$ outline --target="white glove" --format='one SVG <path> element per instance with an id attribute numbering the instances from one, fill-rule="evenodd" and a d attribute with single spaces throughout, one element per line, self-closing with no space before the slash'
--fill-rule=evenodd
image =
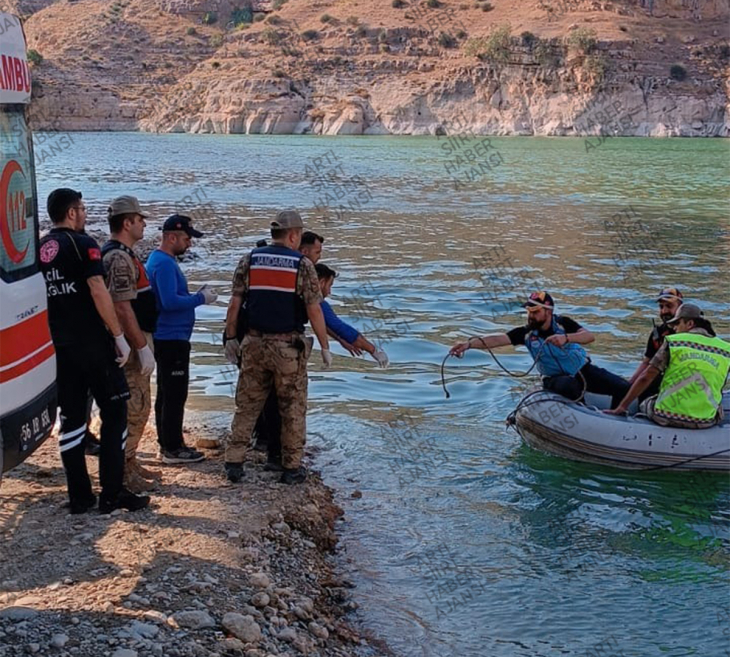
<path id="1" fill-rule="evenodd" d="M 120 368 L 124 366 L 128 360 L 131 353 L 131 349 L 123 334 L 114 337 L 116 351 L 118 356 L 116 360 Z"/>
<path id="2" fill-rule="evenodd" d="M 228 362 L 234 365 L 238 365 L 238 359 L 240 348 L 240 344 L 238 340 L 234 338 L 230 339 L 227 339 L 224 346 L 225 357 Z"/>
<path id="3" fill-rule="evenodd" d="M 204 298 L 204 305 L 212 304 L 216 300 L 218 296 L 214 289 L 206 285 L 204 285 L 197 291 L 202 294 Z"/>
<path id="4" fill-rule="evenodd" d="M 332 364 L 333 359 L 330 349 L 322 349 L 322 358 L 324 366 L 324 369 L 328 369 Z"/>
<path id="5" fill-rule="evenodd" d="M 378 363 L 379 367 L 383 368 L 387 368 L 389 364 L 389 359 L 386 353 L 381 350 L 377 350 L 371 355 Z"/>
<path id="6" fill-rule="evenodd" d="M 148 345 L 145 345 L 142 349 L 138 349 L 137 352 L 139 358 L 141 373 L 145 376 L 150 376 L 155 368 L 155 360 L 152 351 Z"/>

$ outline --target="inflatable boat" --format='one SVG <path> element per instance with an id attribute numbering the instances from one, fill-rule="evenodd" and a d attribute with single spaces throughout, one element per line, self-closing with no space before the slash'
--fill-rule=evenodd
<path id="1" fill-rule="evenodd" d="M 730 391 L 723 392 L 724 421 L 709 429 L 695 430 L 659 426 L 638 413 L 634 402 L 628 416 L 605 415 L 601 410 L 609 407 L 610 398 L 587 393 L 583 404 L 574 402 L 554 393 L 538 389 L 530 392 L 523 398 L 508 419 L 528 445 L 539 450 L 567 458 L 629 469 L 657 470 L 668 468 L 679 470 L 730 471 Z"/>

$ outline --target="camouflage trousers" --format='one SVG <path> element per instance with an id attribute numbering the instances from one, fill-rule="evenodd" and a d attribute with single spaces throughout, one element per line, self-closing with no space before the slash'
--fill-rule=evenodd
<path id="1" fill-rule="evenodd" d="M 236 391 L 236 408 L 232 425 L 232 434 L 226 449 L 225 461 L 231 463 L 242 463 L 245 457 L 255 423 L 261 412 L 272 387 L 276 390 L 281 418 L 281 432 L 282 466 L 290 470 L 299 467 L 303 454 L 306 431 L 306 413 L 308 381 L 306 364 L 311 350 L 311 341 L 295 335 L 292 339 L 274 339 L 270 336 L 258 337 L 247 335 L 242 342 L 242 363 Z"/>
<path id="2" fill-rule="evenodd" d="M 151 411 L 151 396 L 150 375 L 144 376 L 141 371 L 141 367 L 137 350 L 133 348 L 129 359 L 124 367 L 124 372 L 130 392 L 130 396 L 127 403 L 127 426 L 128 434 L 126 440 L 125 454 L 127 459 L 133 458 L 143 434 Z M 152 334 L 144 333 L 148 346 L 153 349 Z"/>

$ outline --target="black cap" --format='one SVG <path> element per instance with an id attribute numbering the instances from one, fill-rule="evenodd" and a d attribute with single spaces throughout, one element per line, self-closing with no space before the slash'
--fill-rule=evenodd
<path id="1" fill-rule="evenodd" d="M 191 224 L 191 218 L 186 216 L 175 214 L 166 219 L 161 229 L 164 232 L 181 231 L 185 232 L 188 236 L 198 238 L 203 237 L 204 234 L 194 229 Z"/>

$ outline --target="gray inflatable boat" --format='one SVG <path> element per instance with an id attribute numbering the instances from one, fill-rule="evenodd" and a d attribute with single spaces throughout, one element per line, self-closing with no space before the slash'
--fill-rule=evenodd
<path id="1" fill-rule="evenodd" d="M 683 470 L 716 471 L 723 472 L 730 471 L 730 391 L 723 392 L 724 421 L 711 429 L 693 430 L 659 426 L 641 415 L 633 415 L 637 411 L 635 403 L 626 417 L 607 415 L 600 411 L 609 407 L 610 398 L 586 393 L 585 404 L 574 403 L 557 394 L 541 390 L 533 390 L 524 397 L 508 420 L 527 444 L 535 448 L 558 456 L 622 468 L 650 470 L 668 468 Z"/>

